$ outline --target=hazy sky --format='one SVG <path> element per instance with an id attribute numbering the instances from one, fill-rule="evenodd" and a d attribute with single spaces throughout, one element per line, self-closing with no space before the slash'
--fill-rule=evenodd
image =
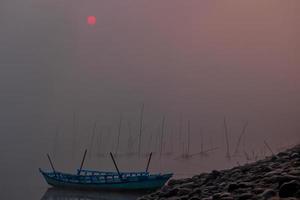
<path id="1" fill-rule="evenodd" d="M 0 171 L 11 170 L 11 166 L 19 166 L 30 161 L 31 165 L 25 165 L 24 170 L 16 173 L 24 173 L 29 170 L 36 170 L 44 153 L 53 150 L 53 140 L 56 127 L 59 126 L 59 140 L 63 146 L 70 147 L 73 137 L 72 121 L 74 112 L 78 122 L 79 152 L 89 143 L 93 124 L 95 120 L 107 135 L 107 140 L 115 141 L 120 113 L 123 117 L 121 140 L 123 151 L 126 146 L 128 131 L 127 123 L 131 122 L 133 134 L 137 135 L 139 114 L 141 105 L 145 104 L 143 140 L 147 142 L 151 134 L 157 134 L 160 126 L 162 117 L 166 116 L 167 135 L 178 135 L 179 120 L 181 115 L 184 123 L 183 128 L 186 134 L 186 121 L 191 120 L 192 151 L 198 151 L 201 131 L 204 135 L 205 143 L 212 142 L 224 149 L 223 126 L 223 117 L 227 118 L 231 143 L 235 143 L 245 121 L 249 122 L 244 144 L 251 149 L 263 146 L 262 140 L 266 139 L 272 147 L 277 148 L 300 141 L 300 13 L 300 0 L 243 1 L 237 0 L 218 1 L 214 0 L 206 1 L 195 0 L 183 1 L 176 0 L 162 1 L 127 1 L 111 0 L 107 1 L 29 0 L 5 0 L 0 2 L 0 156 Z M 96 26 L 90 26 L 85 22 L 88 15 L 97 16 Z"/>

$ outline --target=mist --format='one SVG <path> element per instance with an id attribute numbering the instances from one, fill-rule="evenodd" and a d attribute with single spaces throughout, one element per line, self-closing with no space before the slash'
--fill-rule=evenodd
<path id="1" fill-rule="evenodd" d="M 264 148 L 265 140 L 275 151 L 300 142 L 300 105 L 300 56 L 300 28 L 299 2 L 295 0 L 287 1 L 241 1 L 231 0 L 224 2 L 212 0 L 208 2 L 200 1 L 71 1 L 47 1 L 27 0 L 21 1 L 7 1 L 0 2 L 0 109 L 0 154 L 1 194 L 7 198 L 12 196 L 16 199 L 25 193 L 37 199 L 40 195 L 32 186 L 29 190 L 23 183 L 40 187 L 42 181 L 37 172 L 38 167 L 49 167 L 44 155 L 49 152 L 53 155 L 58 166 L 64 169 L 73 169 L 80 159 L 85 148 L 93 147 L 92 152 L 100 151 L 104 154 L 115 150 L 117 137 L 120 132 L 120 141 L 119 152 L 128 152 L 129 132 L 135 140 L 139 136 L 141 109 L 144 104 L 141 145 L 143 154 L 158 150 L 156 138 L 161 134 L 162 120 L 165 116 L 164 150 L 181 154 L 187 139 L 187 124 L 190 120 L 190 152 L 196 153 L 200 151 L 200 143 L 206 148 L 218 147 L 216 160 L 223 158 L 226 147 L 224 135 L 224 117 L 227 121 L 230 151 L 234 150 L 243 126 L 248 123 L 247 129 L 242 139 L 241 148 L 245 151 L 258 151 Z M 190 173 L 226 167 L 212 161 L 207 163 L 205 167 L 191 168 Z M 135 159 L 134 164 L 123 161 L 123 165 L 129 170 L 143 166 L 145 162 Z M 93 131 L 98 138 L 100 131 L 104 140 L 100 150 L 92 141 Z M 12 174 L 23 177 L 24 183 L 5 182 Z M 97 23 L 93 26 L 87 24 L 86 19 L 90 14 L 97 17 Z M 90 166 L 102 167 L 96 164 L 100 159 L 95 158 Z M 20 194 L 11 194 L 12 188 L 20 190 Z M 137 141 L 130 146 L 137 151 Z M 110 168 L 110 166 L 101 161 L 103 168 Z M 175 164 L 174 170 L 185 168 Z M 159 166 L 155 170 L 169 170 Z M 31 177 L 38 181 L 32 183 Z"/>

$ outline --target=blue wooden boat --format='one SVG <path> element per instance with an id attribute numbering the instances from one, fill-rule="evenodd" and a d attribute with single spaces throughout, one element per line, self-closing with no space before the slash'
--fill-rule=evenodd
<path id="1" fill-rule="evenodd" d="M 40 171 L 43 176 L 48 184 L 55 187 L 79 189 L 104 190 L 149 190 L 156 189 L 161 187 L 172 177 L 173 173 L 163 174 L 151 174 L 147 172 L 121 172 L 120 174 L 113 172 L 106 172 L 87 170 L 81 170 L 79 174 L 72 174 L 60 172 L 46 172 L 40 169 Z"/>
<path id="2" fill-rule="evenodd" d="M 162 173 L 155 174 L 151 174 L 148 172 L 149 164 L 151 159 L 152 153 L 150 155 L 147 166 L 145 172 L 120 172 L 117 166 L 112 154 L 110 153 L 112 159 L 116 168 L 116 172 L 106 172 L 102 171 L 86 170 L 82 169 L 87 150 L 85 151 L 83 159 L 81 165 L 76 174 L 73 174 L 61 172 L 55 170 L 49 155 L 47 154 L 52 170 L 47 172 L 41 169 L 38 169 L 43 176 L 48 184 L 55 187 L 62 188 L 82 189 L 87 190 L 153 190 L 161 187 L 172 177 L 173 173 L 160 174 Z"/>

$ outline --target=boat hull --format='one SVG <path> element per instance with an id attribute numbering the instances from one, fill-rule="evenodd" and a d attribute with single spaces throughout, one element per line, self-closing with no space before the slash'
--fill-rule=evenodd
<path id="1" fill-rule="evenodd" d="M 79 183 L 81 182 L 75 183 L 60 180 L 54 177 L 48 176 L 47 174 L 43 173 L 42 173 L 45 179 L 48 184 L 54 187 L 61 188 L 77 189 L 82 190 L 119 190 L 117 191 L 124 190 L 154 190 L 162 187 L 168 180 L 172 175 L 172 174 L 163 175 L 154 179 L 147 179 L 136 181 L 126 181 L 110 183 Z"/>

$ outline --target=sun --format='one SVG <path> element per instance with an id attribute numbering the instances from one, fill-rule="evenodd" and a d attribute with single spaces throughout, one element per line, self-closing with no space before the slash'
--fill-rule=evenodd
<path id="1" fill-rule="evenodd" d="M 87 24 L 92 26 L 96 24 L 96 17 L 94 16 L 88 16 L 87 19 Z"/>

